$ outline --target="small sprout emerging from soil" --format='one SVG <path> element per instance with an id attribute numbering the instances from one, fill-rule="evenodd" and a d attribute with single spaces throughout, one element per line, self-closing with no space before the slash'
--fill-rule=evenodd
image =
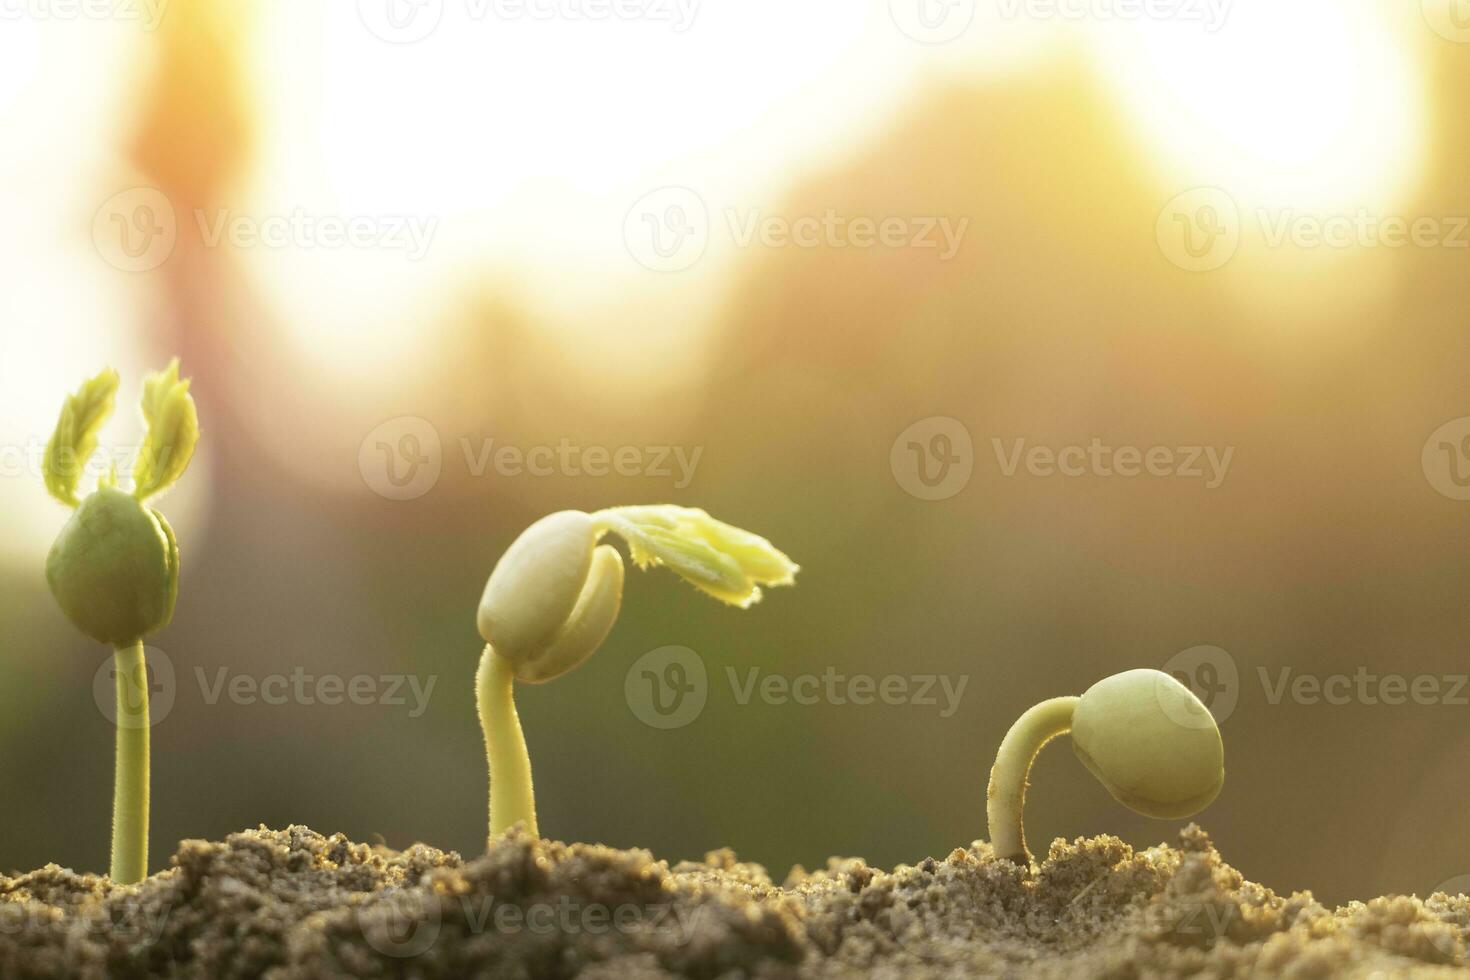
<path id="1" fill-rule="evenodd" d="M 1077 756 L 1119 802 L 1141 814 L 1162 819 L 1178 819 L 1198 813 L 1213 801 L 1224 785 L 1223 746 L 1214 718 L 1190 690 L 1170 675 L 1147 668 L 1118 673 L 1093 685 L 1080 697 L 1060 697 L 1043 702 L 1025 712 L 1004 737 L 991 773 L 987 796 L 989 833 L 996 856 L 1026 865 L 1032 861 L 1024 836 L 1022 813 L 1029 772 L 1034 759 L 1049 740 L 1070 732 Z"/>
<path id="2" fill-rule="evenodd" d="M 117 706 L 116 770 L 110 876 L 118 885 L 140 882 L 147 874 L 149 787 L 149 746 L 148 687 L 143 639 L 170 623 L 178 590 L 179 550 L 172 528 L 160 513 L 144 503 L 176 482 L 189 464 L 199 437 L 196 408 L 175 361 L 146 380 L 141 408 L 147 434 L 136 460 L 132 493 L 119 489 L 115 468 L 101 479 L 95 492 L 80 498 L 77 492 L 84 466 L 97 446 L 97 433 L 113 409 L 119 376 L 109 368 L 86 383 L 66 401 L 45 453 L 44 478 L 49 494 L 75 511 L 49 551 L 45 570 L 51 591 L 68 619 L 87 636 L 114 648 Z"/>
<path id="3" fill-rule="evenodd" d="M 718 521 L 701 510 L 662 505 L 613 508 L 592 514 L 569 510 L 542 518 L 522 533 L 501 558 L 490 577 L 479 606 L 477 624 L 486 643 L 477 674 L 477 706 L 485 738 L 490 772 L 490 836 L 495 836 L 519 824 L 538 837 L 530 760 L 513 699 L 513 682 L 544 683 L 568 673 L 594 653 L 609 633 L 620 611 L 624 572 L 623 559 L 613 546 L 598 543 L 609 531 L 625 540 L 636 567 L 665 566 L 701 590 L 725 603 L 745 608 L 761 599 L 761 587 L 791 585 L 799 567 L 764 538 Z"/>

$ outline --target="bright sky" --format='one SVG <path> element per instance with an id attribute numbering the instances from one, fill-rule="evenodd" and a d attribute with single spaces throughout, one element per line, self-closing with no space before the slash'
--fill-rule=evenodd
<path id="1" fill-rule="evenodd" d="M 1384 207 L 1411 188 L 1424 142 L 1421 47 L 1439 42 L 1410 3 L 1297 0 L 1181 0 L 1177 21 L 1120 19 L 1127 0 L 617 0 L 603 9 L 651 11 L 647 18 L 591 20 L 575 13 L 600 0 L 263 0 L 252 61 L 263 127 L 257 168 L 238 196 L 245 217 L 370 218 L 402 248 L 256 247 L 237 255 L 304 359 L 365 386 L 394 375 L 434 331 L 439 311 L 469 282 L 511 283 L 539 327 L 574 340 L 605 383 L 641 383 L 635 369 L 698 367 L 710 319 L 737 255 L 727 236 L 711 235 L 708 254 L 680 274 L 646 269 L 624 235 L 644 194 L 669 186 L 694 188 L 706 209 L 773 207 L 791 181 L 886 125 L 925 77 L 1025 69 L 1058 43 L 1088 43 L 1164 181 L 1180 186 L 1216 182 L 1248 203 Z M 25 151 L 0 158 L 1 258 L 8 275 L 0 297 L 0 441 L 11 450 L 46 438 L 63 393 L 88 369 L 110 361 L 134 379 L 166 353 L 138 350 L 140 327 L 152 314 L 142 278 L 100 262 L 89 233 L 101 188 L 128 187 L 126 165 L 114 155 L 148 36 L 136 24 L 20 19 L 0 23 L 0 124 Z M 60 520 L 29 477 L 0 479 L 0 508 L 35 514 L 33 539 L 0 541 L 0 555 L 44 549 Z M 598 329 L 607 320 L 642 323 L 636 334 Z M 550 20 L 513 13 L 519 9 L 563 12 Z M 113 429 L 130 438 L 130 411 Z"/>

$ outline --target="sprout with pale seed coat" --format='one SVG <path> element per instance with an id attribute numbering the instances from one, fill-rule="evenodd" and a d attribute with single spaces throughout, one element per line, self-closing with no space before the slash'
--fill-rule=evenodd
<path id="1" fill-rule="evenodd" d="M 520 824 L 533 835 L 538 835 L 530 760 L 513 699 L 513 682 L 544 683 L 568 673 L 594 653 L 608 635 L 619 613 L 624 579 L 623 559 L 615 548 L 598 542 L 610 532 L 626 541 L 634 564 L 640 568 L 662 565 L 721 602 L 745 608 L 761 599 L 761 587 L 792 585 L 799 567 L 762 537 L 715 520 L 701 510 L 666 505 L 613 508 L 592 514 L 569 510 L 541 518 L 520 535 L 500 559 L 490 577 L 478 609 L 477 626 L 486 643 L 477 674 L 477 707 L 485 738 L 490 774 L 489 828 L 492 837 Z"/>
<path id="2" fill-rule="evenodd" d="M 1120 803 L 1147 816 L 1175 820 L 1198 813 L 1213 801 L 1224 785 L 1223 746 L 1214 718 L 1190 690 L 1173 677 L 1153 669 L 1135 669 L 1118 674 L 1094 684 L 1080 697 L 1060 697 L 1043 702 L 1025 712 L 1004 737 L 991 773 L 987 796 L 989 833 L 995 856 L 1028 865 L 1032 859 L 1025 840 L 1022 817 L 1027 779 L 1033 761 L 1048 741 L 1069 732 L 1078 757 Z"/>

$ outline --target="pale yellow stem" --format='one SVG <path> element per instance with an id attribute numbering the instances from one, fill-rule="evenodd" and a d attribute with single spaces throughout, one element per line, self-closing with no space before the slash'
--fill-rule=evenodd
<path id="1" fill-rule="evenodd" d="M 1032 861 L 1026 844 L 1022 817 L 1029 774 L 1033 761 L 1048 741 L 1070 731 L 1075 708 L 1080 699 L 1074 696 L 1051 699 L 1031 708 L 1022 715 L 1004 737 L 991 772 L 987 795 L 987 813 L 990 842 L 997 857 L 1026 865 Z"/>
<path id="2" fill-rule="evenodd" d="M 149 765 L 149 690 L 144 648 L 141 641 L 131 646 L 117 649 L 114 654 L 116 697 L 116 733 L 113 825 L 110 876 L 115 884 L 125 885 L 140 882 L 147 874 L 150 780 Z"/>
<path id="3" fill-rule="evenodd" d="M 533 836 L 539 836 L 536 818 L 531 763 L 513 698 L 514 676 L 510 663 L 486 645 L 477 672 L 477 708 L 485 740 L 489 770 L 489 833 L 492 838 L 520 824 Z"/>

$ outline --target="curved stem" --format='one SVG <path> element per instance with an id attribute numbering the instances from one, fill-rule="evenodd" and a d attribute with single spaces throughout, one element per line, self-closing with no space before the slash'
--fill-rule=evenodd
<path id="1" fill-rule="evenodd" d="M 142 881 L 147 872 L 149 807 L 149 691 L 144 644 L 140 641 L 129 647 L 115 649 L 114 670 L 116 686 L 116 738 L 113 828 L 110 875 L 114 883 L 126 885 Z"/>
<path id="2" fill-rule="evenodd" d="M 532 836 L 539 836 L 536 819 L 531 764 L 513 698 L 514 676 L 510 663 L 500 656 L 487 644 L 481 658 L 476 678 L 478 712 L 485 739 L 490 779 L 489 806 L 489 833 L 492 838 L 520 823 Z"/>
<path id="3" fill-rule="evenodd" d="M 1074 710 L 1080 698 L 1074 696 L 1051 699 L 1028 709 L 1010 729 L 1002 741 L 991 774 L 987 794 L 987 815 L 990 840 L 997 857 L 1023 864 L 1031 863 L 1031 855 L 1026 845 L 1022 816 L 1029 773 L 1034 759 L 1049 740 L 1070 731 Z"/>

